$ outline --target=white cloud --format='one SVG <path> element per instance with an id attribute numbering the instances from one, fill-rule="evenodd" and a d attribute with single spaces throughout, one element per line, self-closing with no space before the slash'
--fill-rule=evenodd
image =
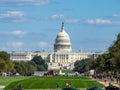
<path id="1" fill-rule="evenodd" d="M 113 17 L 120 17 L 120 14 L 113 14 Z"/>
<path id="2" fill-rule="evenodd" d="M 23 46 L 23 42 L 12 42 L 7 44 L 9 45 L 7 46 L 16 47 L 14 48 L 21 47 Z"/>
<path id="3" fill-rule="evenodd" d="M 46 42 L 42 41 L 38 43 L 38 46 L 41 47 L 45 47 L 49 44 Z"/>
<path id="4" fill-rule="evenodd" d="M 12 31 L 11 34 L 14 35 L 21 36 L 27 34 L 25 32 L 18 30 L 14 31 Z"/>
<path id="5" fill-rule="evenodd" d="M 32 17 L 28 17 L 24 12 L 18 11 L 8 11 L 4 13 L 0 13 L 0 22 L 11 22 L 15 23 L 24 22 L 28 22 L 29 20 L 29 22 L 33 21 L 37 20 L 36 19 Z"/>
<path id="6" fill-rule="evenodd" d="M 50 3 L 50 0 L 1 0 L 0 2 L 0 6 L 23 6 L 36 5 L 46 5 Z"/>
<path id="7" fill-rule="evenodd" d="M 67 19 L 66 22 L 70 24 L 74 24 L 78 23 L 79 20 L 77 19 Z"/>
<path id="8" fill-rule="evenodd" d="M 7 31 L 0 31 L 0 35 L 7 35 L 16 36 L 20 37 L 25 35 L 27 33 L 25 32 L 20 30 L 17 30 L 9 32 Z"/>
<path id="9" fill-rule="evenodd" d="M 26 14 L 20 11 L 7 11 L 6 13 L 0 14 L 0 18 L 13 18 L 20 17 L 18 18 L 22 17 L 25 17 L 26 15 Z"/>
<path id="10" fill-rule="evenodd" d="M 66 18 L 63 14 L 55 14 L 49 17 L 51 18 L 49 19 L 54 20 L 59 20 L 64 21 L 69 24 L 75 24 L 79 22 L 79 19 L 74 19 L 68 18 L 70 19 Z"/>
<path id="11" fill-rule="evenodd" d="M 101 19 L 89 19 L 85 21 L 86 24 L 95 25 L 93 24 L 98 25 L 111 25 L 112 23 L 112 21 L 111 20 Z"/>
<path id="12" fill-rule="evenodd" d="M 50 18 L 54 20 L 60 20 L 65 18 L 66 17 L 62 14 L 55 14 L 50 17 Z"/>
<path id="13" fill-rule="evenodd" d="M 20 11 L 8 11 L 5 13 L 1 13 L 0 16 L 0 22 L 22 22 L 27 21 L 27 17 L 25 13 Z"/>

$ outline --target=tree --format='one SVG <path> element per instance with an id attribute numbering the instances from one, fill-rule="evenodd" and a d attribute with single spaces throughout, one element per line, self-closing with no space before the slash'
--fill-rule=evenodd
<path id="1" fill-rule="evenodd" d="M 74 71 L 76 71 L 82 73 L 86 72 L 87 70 L 87 65 L 90 60 L 91 59 L 83 59 L 81 60 L 77 60 L 74 65 Z"/>
<path id="2" fill-rule="evenodd" d="M 23 61 L 14 61 L 15 66 L 14 67 L 14 72 L 16 73 L 20 73 L 22 75 L 32 75 L 36 70 L 36 64 L 34 62 L 30 61 L 25 62 Z"/>
<path id="3" fill-rule="evenodd" d="M 7 65 L 7 71 L 13 72 L 14 70 L 14 65 L 13 61 L 10 60 L 8 64 Z"/>
<path id="4" fill-rule="evenodd" d="M 45 59 L 44 61 L 41 56 L 36 56 L 31 60 L 33 61 L 38 65 L 43 65 L 45 63 Z"/>
<path id="5" fill-rule="evenodd" d="M 6 69 L 6 64 L 4 60 L 1 58 L 0 59 L 0 73 L 6 71 L 7 67 Z"/>
<path id="6" fill-rule="evenodd" d="M 91 62 L 89 62 L 88 66 L 90 69 L 94 69 L 95 71 L 100 73 L 105 72 L 109 72 L 111 69 L 111 60 L 110 62 L 111 57 L 109 53 L 104 53 L 104 54 L 97 56 L 99 57 L 94 60 L 91 60 Z"/>
<path id="7" fill-rule="evenodd" d="M 98 58 L 95 58 L 97 59 L 90 61 L 92 62 L 89 62 L 88 66 L 91 70 L 91 67 L 93 70 L 94 68 L 96 72 L 101 73 L 105 72 L 106 73 L 110 73 L 108 72 L 112 73 L 116 74 L 114 73 L 119 72 L 120 74 L 120 32 L 117 37 L 117 39 L 109 48 L 107 53 L 103 53 L 102 55 L 98 56 Z"/>
<path id="8" fill-rule="evenodd" d="M 0 54 L 0 59 L 1 65 L 0 66 L 2 69 L 3 67 L 2 72 L 9 72 L 14 70 L 14 65 L 12 61 L 10 60 L 10 56 L 7 52 L 3 51 L 1 51 Z"/>
<path id="9" fill-rule="evenodd" d="M 26 71 L 27 71 L 26 68 L 25 62 L 21 61 L 14 61 L 15 66 L 14 67 L 14 73 L 18 73 L 22 75 L 25 75 Z"/>
<path id="10" fill-rule="evenodd" d="M 37 66 L 34 62 L 30 61 L 28 61 L 27 63 L 26 61 L 27 71 L 27 75 L 31 75 L 34 74 L 35 70 L 36 72 L 37 67 L 35 66 Z"/>
<path id="11" fill-rule="evenodd" d="M 112 44 L 110 48 L 109 46 L 109 52 L 112 57 L 111 60 L 112 63 L 114 68 L 114 72 L 119 72 L 120 74 L 120 32 L 117 36 L 117 40 L 113 43 L 113 46 Z"/>
<path id="12" fill-rule="evenodd" d="M 35 56 L 32 60 L 37 66 L 37 71 L 45 71 L 49 68 L 48 67 L 47 63 L 45 63 L 45 59 L 44 61 L 41 56 Z"/>
<path id="13" fill-rule="evenodd" d="M 10 59 L 10 55 L 6 52 L 5 51 L 1 51 L 0 54 L 0 58 L 1 58 L 6 62 L 4 63 L 9 63 Z"/>

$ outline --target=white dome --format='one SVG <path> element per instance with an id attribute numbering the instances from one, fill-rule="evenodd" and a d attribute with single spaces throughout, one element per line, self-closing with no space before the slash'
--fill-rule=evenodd
<path id="1" fill-rule="evenodd" d="M 56 38 L 54 46 L 54 51 L 56 52 L 60 51 L 64 51 L 71 52 L 72 51 L 71 44 L 69 36 L 64 30 L 64 23 L 62 23 L 62 25 L 61 32 L 59 32 Z"/>
<path id="2" fill-rule="evenodd" d="M 69 37 L 69 35 L 63 30 L 64 31 L 59 32 L 57 36 L 60 37 L 66 37 L 64 36 Z"/>

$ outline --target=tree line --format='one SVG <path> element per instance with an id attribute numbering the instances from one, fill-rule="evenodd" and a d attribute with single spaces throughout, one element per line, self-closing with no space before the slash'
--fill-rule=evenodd
<path id="1" fill-rule="evenodd" d="M 92 69 L 94 69 L 96 73 L 104 73 L 114 75 L 120 74 L 120 32 L 117 36 L 117 38 L 113 43 L 108 49 L 108 51 L 100 55 L 95 59 L 89 59 L 77 60 L 74 65 L 75 65 L 74 71 L 79 71 L 77 72 L 83 73 L 88 71 Z"/>
<path id="2" fill-rule="evenodd" d="M 7 52 L 3 51 L 0 51 L 0 74 L 1 76 L 3 72 L 9 73 L 9 72 L 13 74 L 11 75 L 18 73 L 21 75 L 31 75 L 36 71 L 47 71 L 48 67 L 47 62 L 46 64 L 45 60 L 43 60 L 41 56 L 36 56 L 30 61 L 23 61 L 25 60 L 19 61 L 14 61 L 10 60 L 10 56 Z"/>

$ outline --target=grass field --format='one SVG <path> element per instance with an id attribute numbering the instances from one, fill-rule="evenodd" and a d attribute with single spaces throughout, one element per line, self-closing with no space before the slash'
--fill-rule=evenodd
<path id="1" fill-rule="evenodd" d="M 79 88 L 87 88 L 95 86 L 101 87 L 105 87 L 103 85 L 95 81 L 85 77 L 79 77 L 69 76 L 71 77 L 63 76 L 56 76 L 52 77 L 53 76 L 49 77 L 36 77 L 26 78 L 19 80 L 15 80 L 17 81 L 13 82 L 6 87 L 5 89 L 11 89 L 17 87 L 19 85 L 23 86 L 22 87 L 22 88 L 27 89 L 51 89 L 49 88 L 56 89 L 57 87 L 57 83 L 59 86 L 59 88 L 63 88 L 65 87 L 65 83 L 71 83 L 72 87 Z"/>
<path id="2" fill-rule="evenodd" d="M 15 81 L 18 81 L 29 78 L 30 77 L 20 76 L 18 77 L 0 77 L 0 85 L 2 85 L 6 86 L 11 83 Z"/>

